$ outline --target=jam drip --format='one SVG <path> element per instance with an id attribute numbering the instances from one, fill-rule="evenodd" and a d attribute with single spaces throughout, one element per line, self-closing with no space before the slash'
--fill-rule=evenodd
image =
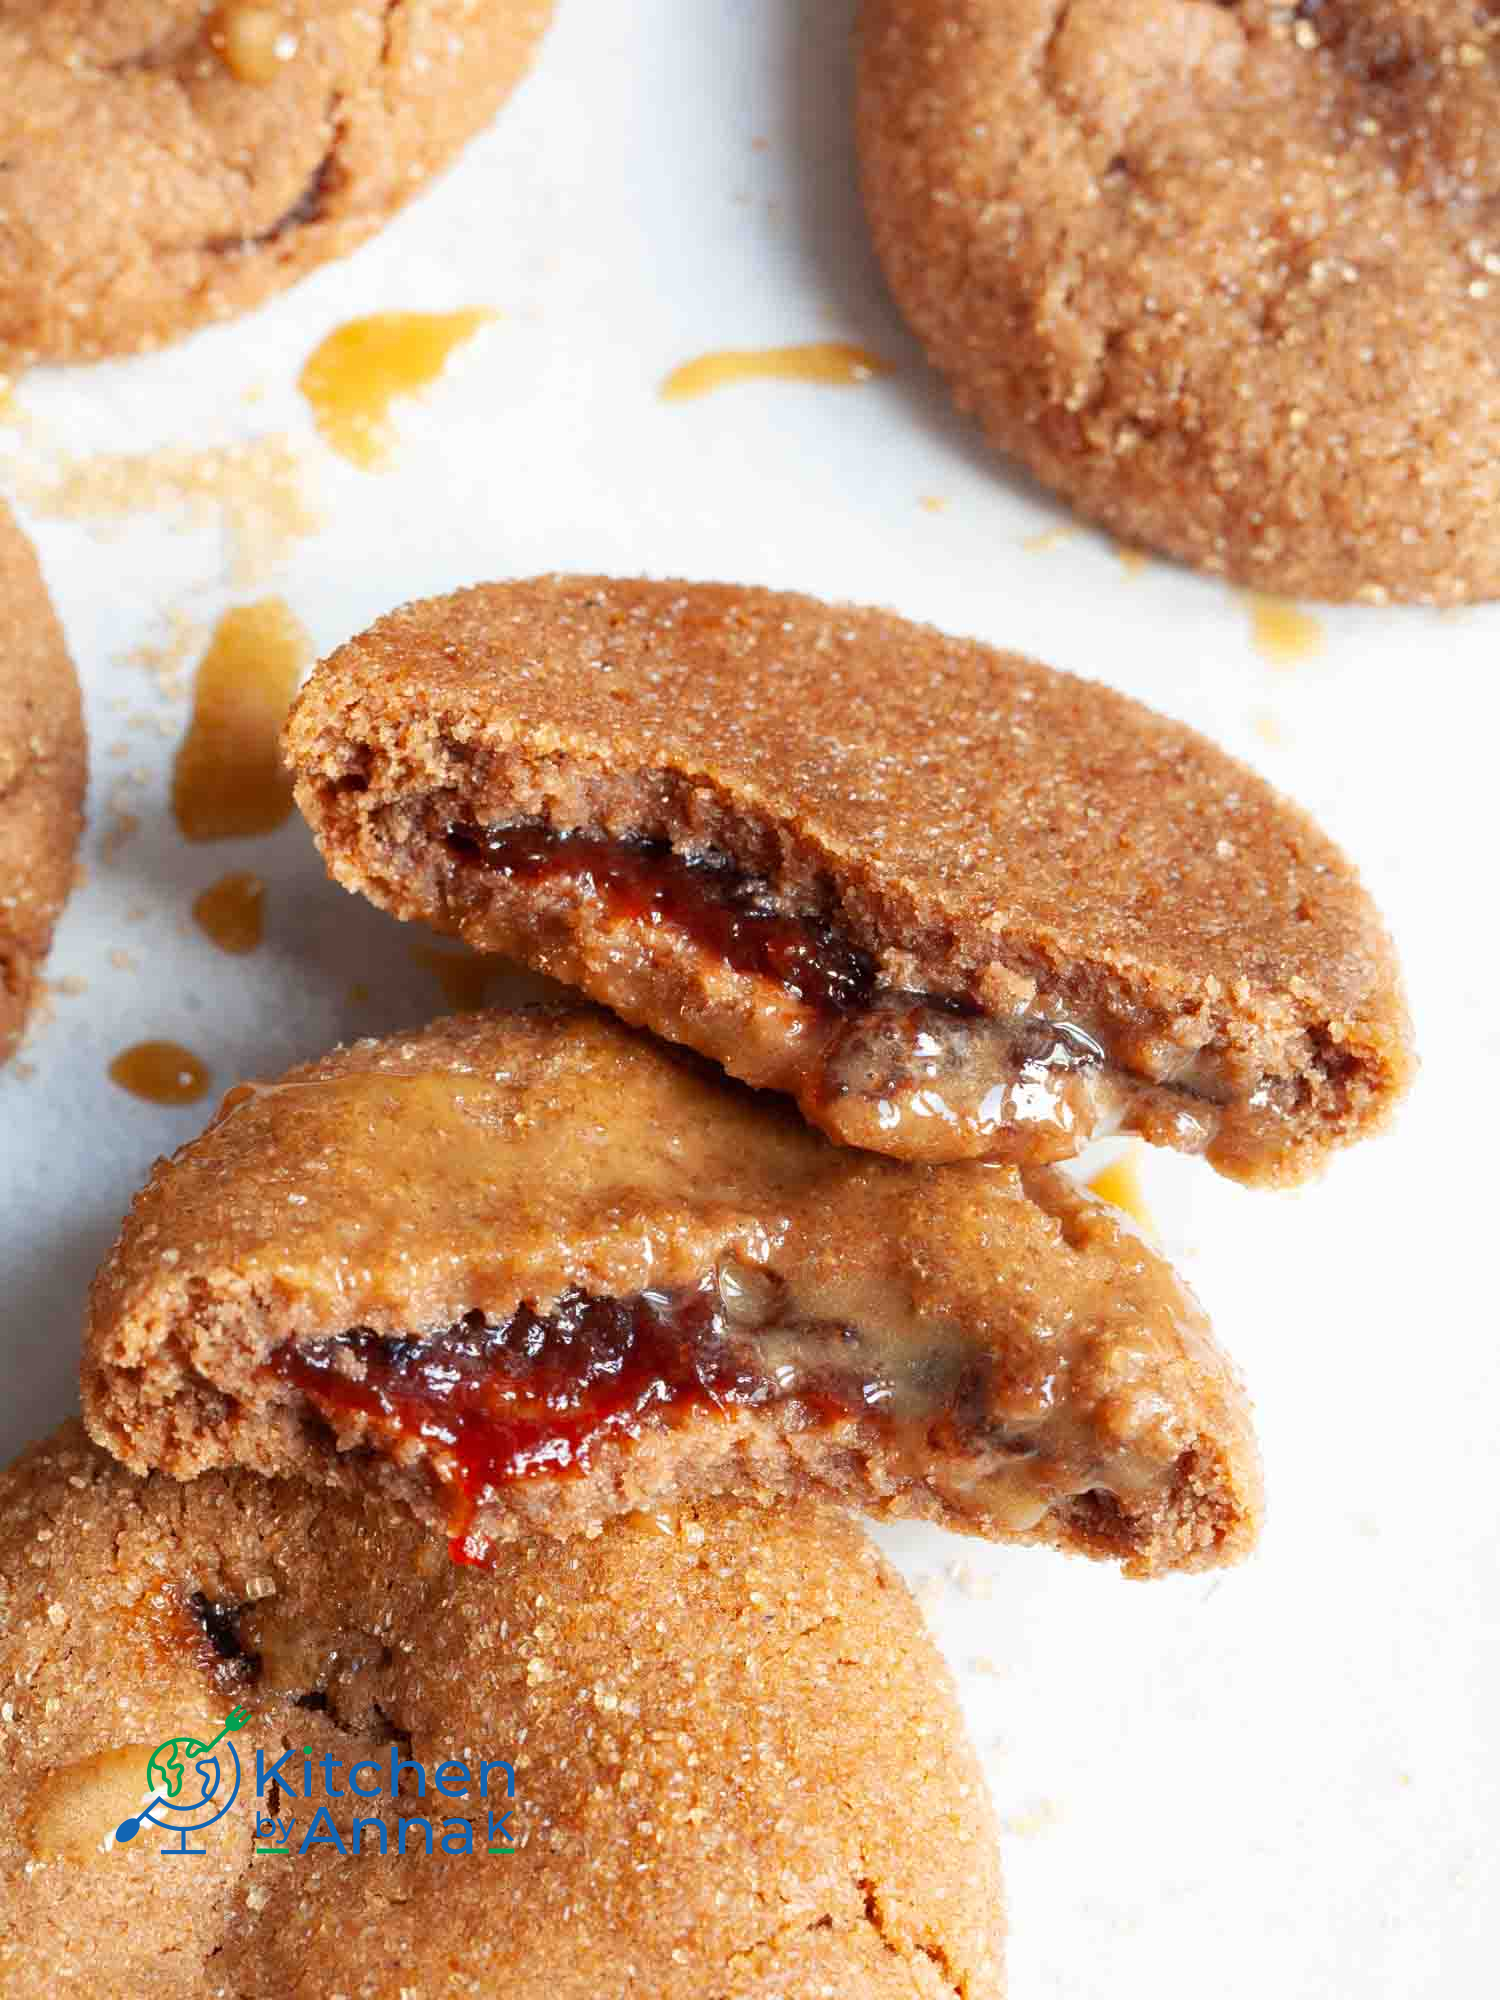
<path id="1" fill-rule="evenodd" d="M 524 1305 L 498 1325 L 475 1313 L 429 1339 L 387 1337 L 364 1328 L 306 1345 L 281 1347 L 270 1360 L 270 1371 L 302 1392 L 326 1417 L 359 1412 L 380 1432 L 431 1448 L 437 1473 L 454 1491 L 448 1532 L 455 1560 L 483 1561 L 487 1543 L 470 1531 L 478 1507 L 518 1479 L 585 1475 L 595 1446 L 607 1439 L 636 1440 L 648 1421 L 672 1423 L 690 1411 L 755 1407 L 794 1394 L 825 1420 L 878 1405 L 880 1385 L 827 1372 L 793 1387 L 776 1367 L 756 1366 L 752 1333 L 734 1327 L 713 1277 L 692 1289 L 605 1300 L 569 1290 L 545 1317 Z"/>
<path id="2" fill-rule="evenodd" d="M 874 963 L 824 918 L 785 914 L 770 887 L 721 854 L 680 855 L 666 842 L 633 837 L 617 839 L 529 823 L 487 828 L 457 822 L 447 828 L 447 846 L 457 856 L 519 881 L 575 880 L 604 903 L 612 919 L 674 926 L 739 972 L 772 980 L 800 1003 L 834 1018 L 864 1009 L 875 992 Z"/>

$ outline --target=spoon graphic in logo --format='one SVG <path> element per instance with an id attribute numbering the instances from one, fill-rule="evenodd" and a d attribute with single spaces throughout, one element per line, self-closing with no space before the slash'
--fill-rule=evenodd
<path id="1" fill-rule="evenodd" d="M 237 1750 L 228 1737 L 246 1727 L 249 1711 L 236 1706 L 225 1719 L 217 1735 L 206 1743 L 191 1735 L 175 1736 L 159 1744 L 148 1759 L 147 1780 L 154 1794 L 138 1815 L 123 1820 L 113 1836 L 118 1843 L 130 1843 L 147 1821 L 180 1837 L 177 1845 L 162 1848 L 162 1854 L 200 1854 L 207 1851 L 187 1846 L 187 1833 L 206 1830 L 229 1810 L 238 1794 L 242 1775 Z"/>

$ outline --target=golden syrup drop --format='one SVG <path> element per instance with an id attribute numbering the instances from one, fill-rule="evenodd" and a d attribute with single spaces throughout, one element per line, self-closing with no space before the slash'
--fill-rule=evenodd
<path id="1" fill-rule="evenodd" d="M 277 8 L 255 5 L 231 5 L 224 9 L 211 30 L 210 39 L 227 68 L 238 81 L 263 87 L 275 81 L 284 67 L 297 53 L 298 38 Z"/>
<path id="2" fill-rule="evenodd" d="M 412 960 L 436 976 L 450 1009 L 458 1013 L 481 1012 L 486 1004 L 490 982 L 498 975 L 515 970 L 512 962 L 496 954 L 446 952 L 416 945 L 411 948 Z"/>
<path id="3" fill-rule="evenodd" d="M 1246 595 L 1251 615 L 1253 643 L 1261 656 L 1276 666 L 1290 666 L 1318 655 L 1324 648 L 1324 633 L 1320 621 L 1294 604 L 1281 599 L 1252 592 Z"/>
<path id="4" fill-rule="evenodd" d="M 297 618 L 281 600 L 272 598 L 225 613 L 196 674 L 193 718 L 177 755 L 172 788 L 172 810 L 182 834 L 193 842 L 268 834 L 285 821 L 292 808 L 291 781 L 281 762 L 279 735 L 312 645 Z"/>
<path id="5" fill-rule="evenodd" d="M 1139 1149 L 1132 1147 L 1103 1168 L 1088 1184 L 1091 1193 L 1126 1214 L 1152 1237 L 1158 1234 L 1153 1216 L 1146 1202 L 1139 1172 Z"/>
<path id="6" fill-rule="evenodd" d="M 1134 580 L 1149 567 L 1151 559 L 1145 552 L 1128 545 L 1116 544 L 1114 552 L 1128 579 Z"/>
<path id="7" fill-rule="evenodd" d="M 679 366 L 666 377 L 660 392 L 663 401 L 690 400 L 747 380 L 774 379 L 845 386 L 863 383 L 890 371 L 890 365 L 866 349 L 847 342 L 828 342 L 754 350 L 725 350 L 702 355 Z"/>
<path id="8" fill-rule="evenodd" d="M 918 503 L 923 511 L 933 514 L 939 514 L 947 510 L 950 503 L 946 497 L 932 494 L 919 495 Z"/>
<path id="9" fill-rule="evenodd" d="M 115 1084 L 135 1096 L 156 1105 L 169 1106 L 187 1105 L 201 1098 L 209 1087 L 210 1073 L 206 1066 L 188 1050 L 171 1041 L 145 1041 L 123 1050 L 109 1065 L 108 1075 Z"/>
<path id="10" fill-rule="evenodd" d="M 222 952 L 235 956 L 252 954 L 261 943 L 264 926 L 265 883 L 254 873 L 237 872 L 225 875 L 198 896 L 192 906 L 193 918 L 199 927 Z"/>
<path id="11" fill-rule="evenodd" d="M 469 309 L 450 313 L 390 312 L 350 321 L 329 334 L 307 360 L 298 383 L 311 408 L 318 431 L 329 446 L 360 468 L 373 470 L 387 459 L 393 442 L 388 410 L 396 397 L 415 393 L 438 379 L 453 351 L 496 316 L 491 309 Z"/>

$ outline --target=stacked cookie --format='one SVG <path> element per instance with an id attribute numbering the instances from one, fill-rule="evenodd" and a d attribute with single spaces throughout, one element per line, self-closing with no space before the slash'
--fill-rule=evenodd
<path id="1" fill-rule="evenodd" d="M 173 1927 L 180 1994 L 404 1992 L 999 1994 L 1001 1924 L 991 1816 L 946 1675 L 898 1582 L 846 1521 L 848 1509 L 1073 1550 L 1147 1577 L 1237 1560 L 1256 1539 L 1260 1478 L 1245 1396 L 1192 1296 L 1137 1232 L 1059 1166 L 1100 1133 L 1138 1131 L 1254 1184 L 1298 1180 L 1385 1119 L 1410 1070 L 1404 1007 L 1386 933 L 1347 862 L 1301 813 L 1196 735 L 1098 687 L 886 616 L 752 590 L 547 577 L 404 608 L 322 664 L 286 731 L 300 802 L 336 878 L 388 908 L 549 974 L 583 995 L 352 1047 L 229 1095 L 206 1133 L 153 1172 L 92 1292 L 83 1371 L 85 1418 L 15 1467 L 5 1486 L 13 1602 L 0 1667 L 31 1719 L 14 1760 L 8 1926 L 73 1992 L 123 1992 Z M 513 1872 L 329 1854 L 267 1888 L 244 1854 L 221 1854 L 190 1907 L 146 1868 L 88 1858 L 120 1798 L 112 1752 L 231 1692 L 257 1745 L 397 1743 L 419 1756 L 524 1751 Z"/>

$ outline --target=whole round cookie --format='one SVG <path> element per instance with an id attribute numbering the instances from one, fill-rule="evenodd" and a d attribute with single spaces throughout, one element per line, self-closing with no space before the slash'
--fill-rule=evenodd
<path id="1" fill-rule="evenodd" d="M 244 310 L 371 235 L 485 124 L 518 80 L 550 15 L 550 0 L 415 0 L 415 4 L 367 6 L 344 0 L 231 0 L 216 10 L 195 0 L 5 0 L 0 7 L 0 162 L 0 373 L 40 360 L 72 360 L 139 351 Z"/>
<path id="2" fill-rule="evenodd" d="M 0 1829 L 0 1990 L 98 2000 L 144 1991 L 165 2000 L 445 2000 L 505 1994 L 512 2000 L 758 2000 L 828 1992 L 886 2000 L 999 2000 L 1002 1922 L 994 1821 L 946 1671 L 904 1586 L 855 1526 L 820 1510 L 713 1505 L 615 1523 L 591 1541 L 518 1543 L 488 1572 L 456 1569 L 401 1509 L 246 1475 L 134 1479 L 69 1424 L 0 1477 L 0 1757 L 7 1807 Z M 236 1766 L 240 1792 L 220 1821 L 182 1836 L 199 1857 L 179 1865 L 168 1848 L 230 1792 Z"/>
<path id="3" fill-rule="evenodd" d="M 859 38 L 858 132 L 867 210 L 892 291 L 940 370 L 995 444 L 1117 534 L 1266 590 L 1336 599 L 1453 602 L 1500 593 L 1500 223 L 1500 76 L 1496 24 L 1465 0 L 1251 0 L 1228 6 L 1181 0 L 864 0 Z"/>
<path id="4" fill-rule="evenodd" d="M 14 1051 L 31 1001 L 36 972 L 49 947 L 54 924 L 71 886 L 86 778 L 86 746 L 76 674 L 33 551 L 5 505 L 0 500 L 0 1064 Z"/>

